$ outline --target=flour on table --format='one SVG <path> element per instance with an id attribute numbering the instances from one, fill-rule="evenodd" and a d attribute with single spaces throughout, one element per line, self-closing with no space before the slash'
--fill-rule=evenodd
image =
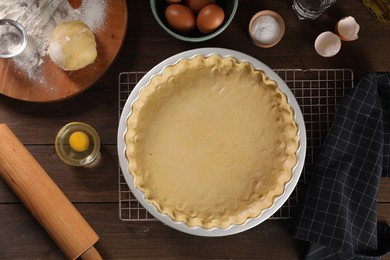
<path id="1" fill-rule="evenodd" d="M 43 57 L 47 56 L 47 51 L 49 44 L 49 40 L 51 33 L 57 24 L 66 21 L 78 20 L 88 25 L 94 34 L 103 29 L 105 23 L 107 4 L 108 0 L 82 0 L 81 6 L 74 10 L 67 0 L 55 0 L 27 27 L 28 39 L 27 48 L 21 54 L 11 59 L 15 66 L 19 69 L 21 73 L 26 73 L 31 80 L 44 83 L 43 72 Z M 31 0 L 0 0 L 0 19 L 4 18 L 16 20 L 21 15 L 18 21 L 25 26 L 40 10 L 48 0 L 35 0 L 34 4 L 28 9 L 31 4 Z M 25 14 L 22 13 L 27 10 Z"/>

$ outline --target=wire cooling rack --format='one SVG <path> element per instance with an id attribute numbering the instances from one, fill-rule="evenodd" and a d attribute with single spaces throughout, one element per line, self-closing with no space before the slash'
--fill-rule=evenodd
<path id="1" fill-rule="evenodd" d="M 307 150 L 305 163 L 301 177 L 296 188 L 289 198 L 285 203 L 271 218 L 278 219 L 291 218 L 293 210 L 296 206 L 298 202 L 299 193 L 306 179 L 306 175 L 311 169 L 333 119 L 337 105 L 346 92 L 353 87 L 353 71 L 349 69 L 312 69 L 308 70 L 292 69 L 275 69 L 274 71 L 284 80 L 294 94 L 301 108 L 305 122 L 307 134 Z M 156 221 L 156 219 L 145 210 L 139 203 L 128 187 L 119 166 L 119 215 L 121 220 L 126 221 Z M 147 72 L 123 72 L 119 74 L 119 117 L 130 93 L 137 83 Z"/>

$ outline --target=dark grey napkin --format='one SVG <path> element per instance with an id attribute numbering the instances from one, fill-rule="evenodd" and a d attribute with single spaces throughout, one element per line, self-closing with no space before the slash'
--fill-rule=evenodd
<path id="1" fill-rule="evenodd" d="M 355 88 L 351 89 L 338 106 L 335 117 L 309 179 L 306 189 L 300 194 L 296 217 L 296 238 L 311 242 L 305 259 L 378 259 L 385 254 L 390 251 L 390 230 L 388 226 L 377 223 L 376 199 L 379 183 L 381 176 L 390 178 L 390 73 L 371 73 L 361 79 Z"/>

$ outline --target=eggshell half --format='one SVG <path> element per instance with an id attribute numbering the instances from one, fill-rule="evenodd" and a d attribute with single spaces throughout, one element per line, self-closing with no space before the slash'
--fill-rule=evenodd
<path id="1" fill-rule="evenodd" d="M 343 18 L 338 22 L 337 22 L 335 30 L 338 35 L 340 36 L 341 40 L 348 41 L 352 41 L 358 39 L 358 33 L 360 29 L 360 25 L 356 22 L 355 18 L 351 16 L 348 16 Z"/>
<path id="2" fill-rule="evenodd" d="M 328 31 L 322 33 L 316 38 L 314 46 L 318 54 L 324 57 L 331 57 L 335 55 L 340 51 L 341 47 L 341 40 L 337 35 L 332 32 Z"/>

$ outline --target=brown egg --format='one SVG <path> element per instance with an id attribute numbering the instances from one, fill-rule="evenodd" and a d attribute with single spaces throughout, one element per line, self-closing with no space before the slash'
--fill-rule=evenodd
<path id="1" fill-rule="evenodd" d="M 179 3 L 183 1 L 181 0 L 166 0 L 167 3 L 170 4 Z"/>
<path id="2" fill-rule="evenodd" d="M 199 13 L 200 10 L 204 7 L 209 4 L 215 4 L 215 0 L 186 0 L 186 5 L 190 7 L 194 12 Z"/>
<path id="3" fill-rule="evenodd" d="M 219 6 L 215 4 L 210 4 L 202 8 L 202 9 L 199 13 L 197 19 L 197 26 L 200 32 L 206 34 L 210 33 L 214 31 L 221 26 L 224 20 L 224 13 L 223 9 Z"/>
<path id="4" fill-rule="evenodd" d="M 185 33 L 193 31 L 196 25 L 196 18 L 194 12 L 188 7 L 184 5 L 178 4 L 172 4 L 167 7 L 165 11 L 165 16 L 168 23 L 174 30 Z"/>

